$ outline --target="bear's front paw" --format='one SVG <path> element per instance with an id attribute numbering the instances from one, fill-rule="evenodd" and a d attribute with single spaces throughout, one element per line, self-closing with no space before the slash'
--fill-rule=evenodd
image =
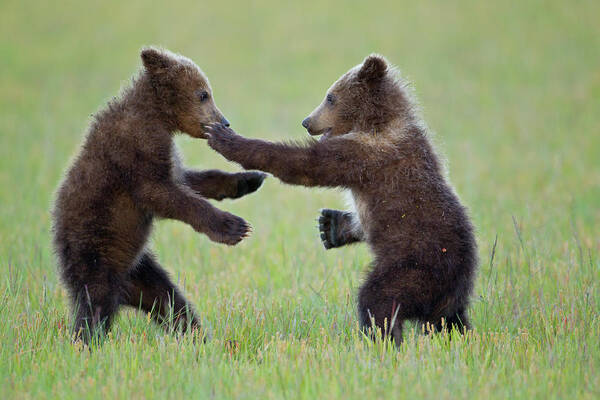
<path id="1" fill-rule="evenodd" d="M 255 192 L 262 184 L 267 175 L 262 172 L 252 171 L 250 172 L 243 172 L 238 174 L 237 191 L 233 198 L 238 198 L 250 193 Z"/>
<path id="2" fill-rule="evenodd" d="M 206 132 L 208 136 L 208 143 L 210 147 L 217 151 L 221 151 L 225 150 L 230 147 L 239 136 L 231 129 L 222 124 L 214 123 L 206 126 Z"/>
<path id="3" fill-rule="evenodd" d="M 251 228 L 249 224 L 242 218 L 226 212 L 222 212 L 219 216 L 214 219 L 210 224 L 210 229 L 207 234 L 211 240 L 229 245 L 235 245 L 250 234 Z"/>
<path id="4" fill-rule="evenodd" d="M 322 209 L 319 218 L 319 223 L 320 237 L 325 248 L 325 249 L 329 249 L 341 246 L 338 239 L 338 226 L 337 217 L 340 212 L 336 210 L 326 209 Z"/>

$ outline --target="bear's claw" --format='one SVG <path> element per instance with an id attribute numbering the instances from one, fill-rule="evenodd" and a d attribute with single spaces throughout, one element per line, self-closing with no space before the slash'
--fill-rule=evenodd
<path id="1" fill-rule="evenodd" d="M 229 245 L 235 245 L 245 238 L 249 236 L 252 231 L 251 226 L 242 218 L 229 213 L 224 213 L 224 215 L 212 228 L 212 232 L 208 234 L 211 240 Z"/>
<path id="2" fill-rule="evenodd" d="M 322 209 L 319 218 L 319 223 L 320 237 L 325 249 L 329 249 L 334 248 L 339 246 L 337 238 L 337 219 L 336 221 L 337 212 L 336 210 L 326 209 Z"/>

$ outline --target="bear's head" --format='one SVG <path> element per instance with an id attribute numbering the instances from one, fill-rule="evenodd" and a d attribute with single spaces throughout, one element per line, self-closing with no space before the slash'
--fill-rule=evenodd
<path id="1" fill-rule="evenodd" d="M 215 104 L 211 87 L 207 78 L 200 68 L 189 59 L 166 50 L 149 47 L 141 50 L 141 57 L 144 67 L 143 73 L 147 75 L 155 97 L 155 104 L 169 120 L 175 129 L 197 138 L 206 138 L 205 126 L 212 123 L 221 123 L 229 127 L 229 123 Z"/>
<path id="2" fill-rule="evenodd" d="M 369 55 L 363 63 L 351 69 L 334 83 L 328 91 L 324 100 L 302 123 L 310 135 L 323 135 L 321 140 L 353 132 L 368 134 L 382 130 L 388 124 L 402 115 L 410 105 L 393 68 L 388 67 L 386 60 L 380 55 Z"/>

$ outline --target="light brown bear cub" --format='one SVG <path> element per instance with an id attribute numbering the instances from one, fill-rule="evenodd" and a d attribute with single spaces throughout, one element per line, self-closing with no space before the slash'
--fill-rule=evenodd
<path id="1" fill-rule="evenodd" d="M 164 50 L 148 48 L 140 52 L 144 68 L 121 96 L 95 115 L 82 147 L 59 187 L 53 213 L 54 244 L 63 280 L 69 290 L 75 312 L 74 332 L 86 341 L 109 329 L 114 315 L 121 305 L 136 307 L 151 314 L 155 320 L 180 328 L 196 327 L 200 324 L 188 303 L 146 246 L 154 217 L 176 219 L 186 223 L 216 242 L 235 245 L 249 233 L 249 225 L 241 218 L 216 208 L 205 199 L 237 198 L 258 189 L 266 175 L 259 172 L 228 173 L 216 170 L 196 171 L 183 168 L 173 141 L 175 132 L 183 132 L 195 138 L 205 138 L 205 125 L 215 122 L 229 124 L 214 103 L 212 90 L 205 75 L 191 60 Z"/>
<path id="2" fill-rule="evenodd" d="M 405 320 L 427 321 L 439 330 L 446 326 L 462 331 L 469 326 L 467 311 L 477 264 L 477 250 L 470 219 L 444 174 L 423 124 L 417 115 L 403 83 L 382 57 L 374 55 L 342 76 L 329 90 L 323 102 L 302 124 L 311 135 L 321 135 L 320 141 L 312 141 L 304 146 L 275 143 L 241 137 L 223 125 L 210 127 L 209 145 L 230 160 L 240 163 L 244 168 L 264 170 L 291 184 L 309 186 L 342 187 L 350 190 L 356 207 L 356 211 L 323 210 L 320 219 L 321 238 L 326 249 L 364 241 L 369 245 L 376 258 L 358 294 L 358 313 L 362 328 L 370 328 L 374 324 L 398 343 L 402 340 L 402 325 Z"/>

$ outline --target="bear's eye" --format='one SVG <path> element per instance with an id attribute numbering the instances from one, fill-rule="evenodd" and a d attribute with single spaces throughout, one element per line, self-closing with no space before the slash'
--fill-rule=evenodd
<path id="1" fill-rule="evenodd" d="M 326 96 L 326 100 L 329 105 L 333 105 L 335 101 L 335 99 L 333 95 L 332 94 L 329 94 Z"/>
<path id="2" fill-rule="evenodd" d="M 206 101 L 209 97 L 209 95 L 207 91 L 203 91 L 199 93 L 198 96 L 201 102 L 202 102 Z"/>

